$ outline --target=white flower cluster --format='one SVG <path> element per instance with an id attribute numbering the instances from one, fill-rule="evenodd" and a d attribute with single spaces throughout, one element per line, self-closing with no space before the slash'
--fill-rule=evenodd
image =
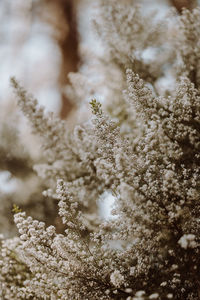
<path id="1" fill-rule="evenodd" d="M 115 270 L 110 276 L 110 280 L 112 284 L 116 287 L 120 287 L 124 282 L 124 276 L 121 274 L 119 270 Z"/>
<path id="2" fill-rule="evenodd" d="M 100 0 L 101 20 L 95 22 L 105 40 L 108 54 L 101 63 L 106 73 L 107 63 L 121 74 L 119 88 L 114 84 L 112 94 L 118 95 L 107 109 L 94 98 L 90 103 L 93 114 L 92 122 L 76 127 L 72 133 L 66 134 L 66 124 L 45 114 L 18 84 L 15 80 L 11 80 L 17 92 L 22 110 L 29 118 L 35 130 L 44 140 L 44 148 L 47 161 L 38 168 L 38 174 L 44 178 L 49 189 L 45 194 L 48 200 L 49 195 L 58 200 L 59 214 L 63 222 L 63 227 L 54 228 L 27 216 L 24 212 L 15 211 L 15 222 L 19 231 L 17 251 L 4 251 L 5 245 L 1 242 L 1 260 L 6 262 L 7 275 L 3 273 L 1 280 L 4 285 L 7 277 L 10 284 L 4 289 L 8 296 L 7 290 L 12 289 L 12 276 L 17 291 L 21 292 L 24 298 L 74 300 L 90 299 L 99 300 L 129 299 L 145 300 L 154 299 L 199 300 L 200 214 L 199 189 L 200 167 L 200 98 L 197 66 L 200 58 L 196 53 L 190 58 L 191 47 L 200 35 L 200 9 L 183 13 L 182 17 L 175 16 L 173 21 L 177 31 L 172 37 L 169 30 L 147 16 L 142 19 L 142 10 L 138 7 L 132 7 L 134 1 Z M 109 191 L 115 198 L 113 213 L 117 216 L 103 221 L 99 216 L 97 201 L 102 194 Z M 164 90 L 162 94 L 158 90 L 159 79 L 166 75 L 165 71 L 173 75 L 174 87 L 170 90 Z M 142 53 L 152 47 L 159 53 L 165 54 L 163 59 L 156 57 L 147 63 Z M 119 103 L 119 110 L 114 110 L 114 121 L 112 117 L 112 107 Z M 16 282 L 17 269 L 24 276 Z M 192 73 L 188 68 L 188 63 L 193 65 Z M 131 114 L 137 119 L 132 123 Z M 105 26 L 101 26 L 101 22 L 105 22 Z M 16 295 L 10 298 L 18 299 Z M 198 63 L 194 64 L 194 58 Z"/>
<path id="3" fill-rule="evenodd" d="M 194 234 L 184 234 L 179 240 L 178 242 L 182 248 L 186 249 L 189 248 L 196 248 L 197 246 L 197 242 L 196 244 L 195 238 L 196 238 Z"/>

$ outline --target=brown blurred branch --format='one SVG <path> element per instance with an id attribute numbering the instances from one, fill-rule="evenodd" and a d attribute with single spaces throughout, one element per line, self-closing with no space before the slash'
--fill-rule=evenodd
<path id="1" fill-rule="evenodd" d="M 196 5 L 197 7 L 197 1 L 195 0 L 172 0 L 170 1 L 175 8 L 176 8 L 179 13 L 181 13 L 182 9 L 184 8 L 191 9 L 195 7 Z"/>

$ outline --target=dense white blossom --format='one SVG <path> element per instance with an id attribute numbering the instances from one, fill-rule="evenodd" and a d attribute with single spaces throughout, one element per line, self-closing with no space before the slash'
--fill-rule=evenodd
<path id="1" fill-rule="evenodd" d="M 186 249 L 189 248 L 193 248 L 197 247 L 197 244 L 195 240 L 195 235 L 193 234 L 184 234 L 179 240 L 178 242 L 182 248 Z"/>
<path id="2" fill-rule="evenodd" d="M 93 114 L 92 121 L 76 127 L 70 133 L 65 122 L 45 113 L 37 104 L 36 100 L 29 96 L 16 80 L 12 78 L 12 84 L 17 94 L 19 105 L 32 124 L 34 132 L 40 135 L 46 160 L 36 168 L 39 176 L 45 180 L 49 187 L 44 193 L 47 198 L 51 196 L 58 201 L 58 213 L 63 223 L 62 231 L 58 232 L 57 228 L 36 220 L 15 207 L 14 219 L 21 238 L 2 241 L 0 263 L 5 265 L 0 274 L 3 295 L 5 299 L 56 299 L 83 300 L 110 299 L 144 300 L 151 299 L 198 300 L 200 295 L 199 271 L 200 265 L 200 199 L 199 195 L 200 157 L 200 99 L 198 75 L 199 57 L 194 46 L 200 35 L 200 8 L 190 12 L 185 10 L 181 17 L 174 16 L 175 35 L 168 38 L 170 33 L 167 25 L 155 22 L 152 15 L 143 16 L 142 10 L 131 1 L 124 3 L 113 0 L 100 0 L 99 5 L 100 13 L 95 23 L 95 27 L 104 40 L 108 54 L 101 63 L 106 74 L 108 62 L 121 75 L 113 79 L 115 88 L 111 89 L 110 105 L 102 105 L 95 99 L 90 101 L 91 109 Z M 115 218 L 102 219 L 99 214 L 97 201 L 105 192 L 109 192 L 115 199 L 112 212 Z M 172 90 L 165 89 L 161 94 L 157 88 L 159 78 L 166 75 L 166 69 L 171 72 L 174 83 Z M 154 47 L 163 54 L 146 64 L 142 54 L 148 47 Z M 115 108 L 116 103 L 119 107 L 118 113 Z M 189 69 L 192 64 L 192 74 Z"/>

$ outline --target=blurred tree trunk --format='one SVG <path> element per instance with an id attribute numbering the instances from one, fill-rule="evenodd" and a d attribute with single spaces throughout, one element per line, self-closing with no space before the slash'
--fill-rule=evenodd
<path id="1" fill-rule="evenodd" d="M 76 72 L 78 67 L 79 60 L 78 49 L 78 36 L 76 16 L 77 16 L 76 11 L 77 4 L 78 0 L 60 0 L 61 4 L 63 8 L 63 12 L 66 18 L 68 25 L 69 28 L 68 33 L 65 39 L 60 42 L 61 52 L 62 52 L 63 62 L 61 71 L 60 76 L 60 81 L 61 87 L 62 87 L 69 83 L 68 78 L 69 71 L 70 72 Z M 72 108 L 72 105 L 63 92 L 62 102 L 61 117 L 64 118 L 66 117 Z"/>
<path id="2" fill-rule="evenodd" d="M 55 43 L 59 46 L 61 54 L 61 65 L 59 79 L 59 85 L 62 92 L 62 105 L 60 114 L 61 118 L 66 118 L 68 114 L 72 108 L 72 105 L 68 99 L 63 91 L 65 86 L 69 83 L 68 78 L 69 72 L 76 72 L 79 61 L 78 48 L 78 43 L 77 16 L 76 11 L 77 5 L 80 0 L 41 0 L 41 6 L 37 5 L 38 9 L 42 8 L 41 12 L 36 12 L 41 15 L 42 19 L 51 26 Z"/>

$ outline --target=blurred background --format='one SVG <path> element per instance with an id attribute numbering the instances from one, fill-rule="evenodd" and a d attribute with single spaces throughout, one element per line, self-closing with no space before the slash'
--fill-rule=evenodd
<path id="1" fill-rule="evenodd" d="M 67 76 L 69 72 L 76 72 L 83 62 L 80 56 L 80 47 L 92 47 L 94 52 L 99 50 L 99 46 L 94 34 L 92 34 L 91 21 L 93 17 L 92 11 L 97 1 L 86 0 L 0 0 L 0 19 L 1 23 L 0 34 L 0 101 L 8 102 L 12 96 L 12 92 L 9 86 L 9 78 L 14 75 L 30 92 L 34 93 L 40 104 L 45 105 L 47 109 L 59 114 L 64 118 L 68 115 L 72 108 L 72 104 L 67 98 L 65 94 L 65 87 L 68 83 L 68 78 Z M 190 0 L 135 0 L 134 3 L 139 3 L 144 6 L 146 10 L 157 9 L 161 12 L 171 5 L 176 7 L 180 13 L 182 7 L 186 7 L 190 8 L 194 6 L 196 1 Z"/>
<path id="2" fill-rule="evenodd" d="M 103 55 L 103 48 L 92 29 L 91 22 L 95 15 L 95 5 L 97 1 L 91 0 L 0 0 L 0 123 L 0 232 L 10 237 L 16 233 L 12 218 L 12 208 L 13 202 L 29 212 L 35 217 L 45 220 L 49 224 L 58 222 L 55 218 L 56 207 L 53 199 L 47 203 L 47 199 L 42 195 L 42 191 L 46 188 L 44 183 L 40 181 L 31 167 L 41 159 L 40 147 L 37 138 L 33 137 L 27 122 L 18 109 L 9 82 L 10 76 L 15 76 L 25 88 L 37 98 L 39 103 L 44 106 L 46 110 L 52 111 L 63 119 L 69 120 L 69 124 L 74 124 L 77 120 L 89 118 L 83 104 L 80 112 L 81 101 L 85 99 L 79 99 L 78 105 L 69 95 L 69 79 L 68 74 L 80 70 L 87 72 L 87 67 L 90 56 Z M 183 6 L 190 9 L 196 5 L 198 1 L 186 0 L 135 0 L 134 3 L 139 3 L 144 6 L 145 10 L 158 9 L 161 15 L 172 5 L 180 14 Z M 90 73 L 93 81 L 94 72 Z"/>

